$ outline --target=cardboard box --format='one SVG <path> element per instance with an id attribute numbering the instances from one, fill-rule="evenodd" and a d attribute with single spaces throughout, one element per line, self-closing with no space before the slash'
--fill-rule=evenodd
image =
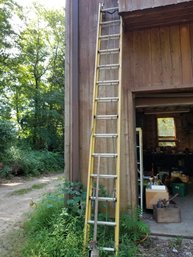
<path id="1" fill-rule="evenodd" d="M 167 190 L 160 190 L 146 189 L 146 209 L 153 209 L 153 205 L 157 205 L 157 202 L 160 200 L 166 199 L 167 201 L 169 198 L 169 194 Z"/>
<path id="2" fill-rule="evenodd" d="M 157 207 L 155 204 L 153 207 L 153 213 L 154 219 L 155 219 L 157 223 L 180 223 L 181 221 L 181 213 L 179 208 L 178 207 L 174 207 L 158 208 Z"/>

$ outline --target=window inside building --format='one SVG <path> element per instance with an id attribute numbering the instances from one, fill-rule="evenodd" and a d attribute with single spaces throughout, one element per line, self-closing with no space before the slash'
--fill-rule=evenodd
<path id="1" fill-rule="evenodd" d="M 161 146 L 168 146 L 175 147 L 176 145 L 176 134 L 175 121 L 173 117 L 159 117 L 161 118 L 157 118 L 158 136 L 158 145 Z"/>

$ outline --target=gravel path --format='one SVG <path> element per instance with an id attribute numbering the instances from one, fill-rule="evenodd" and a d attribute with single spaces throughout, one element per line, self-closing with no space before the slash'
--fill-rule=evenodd
<path id="1" fill-rule="evenodd" d="M 150 238 L 139 248 L 141 248 L 142 256 L 145 257 L 193 257 L 193 240 L 189 239 L 185 239 L 177 237 L 178 238 L 162 238 L 152 237 L 154 238 Z"/>
<path id="2" fill-rule="evenodd" d="M 0 257 L 4 256 L 8 257 L 15 256 L 8 253 L 6 254 L 10 247 L 11 242 L 9 242 L 15 233 L 22 225 L 22 221 L 26 218 L 26 214 L 30 212 L 33 208 L 31 206 L 31 201 L 36 202 L 46 193 L 53 191 L 55 187 L 61 183 L 64 174 L 55 174 L 53 175 L 46 175 L 39 178 L 28 179 L 20 178 L 14 178 L 13 180 L 5 181 L 0 181 Z M 17 195 L 18 190 L 22 190 L 29 189 L 29 191 L 20 195 Z M 31 189 L 34 184 L 36 188 L 37 184 L 43 187 L 41 188 Z"/>

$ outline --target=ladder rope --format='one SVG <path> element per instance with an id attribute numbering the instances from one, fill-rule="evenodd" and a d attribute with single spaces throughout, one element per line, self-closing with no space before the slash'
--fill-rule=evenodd
<path id="1" fill-rule="evenodd" d="M 98 205 L 99 189 L 99 181 L 100 165 L 100 158 L 101 158 L 99 155 L 98 160 L 97 174 L 96 189 L 96 193 L 95 206 L 94 221 L 94 234 L 93 238 L 94 242 L 97 242 L 97 229 L 98 213 Z"/>

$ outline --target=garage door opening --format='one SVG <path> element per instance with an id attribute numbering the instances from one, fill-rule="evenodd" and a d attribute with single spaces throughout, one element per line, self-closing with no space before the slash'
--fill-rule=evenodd
<path id="1" fill-rule="evenodd" d="M 145 220 L 150 226 L 152 234 L 174 236 L 193 237 L 193 233 L 192 229 L 193 225 L 193 142 L 193 95 L 191 92 L 185 93 L 165 93 L 142 95 L 136 96 L 136 127 L 141 129 L 143 136 L 142 140 L 143 166 L 143 209 L 144 213 L 143 216 Z M 176 223 L 170 222 L 172 219 L 168 218 L 168 222 L 161 223 L 156 221 L 153 212 L 154 205 L 158 206 L 159 201 L 163 199 L 168 200 L 174 196 L 176 197 L 171 202 L 173 206 L 179 208 L 179 216 L 176 220 Z M 139 200 L 141 195 L 139 194 Z"/>

